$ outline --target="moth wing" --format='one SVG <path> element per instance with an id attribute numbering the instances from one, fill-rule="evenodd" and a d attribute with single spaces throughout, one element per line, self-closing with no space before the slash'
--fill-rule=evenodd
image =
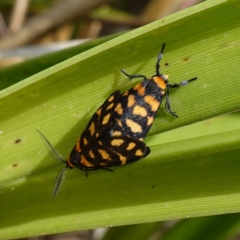
<path id="1" fill-rule="evenodd" d="M 119 100 L 121 94 L 119 90 L 114 92 L 106 99 L 106 100 L 98 109 L 94 114 L 84 130 L 81 136 L 81 138 L 80 142 L 81 146 L 86 145 L 100 137 L 110 129 L 112 123 L 112 119 L 115 112 L 116 105 L 118 104 Z M 88 143 L 87 144 L 83 144 L 84 137 L 86 139 Z"/>
<path id="2" fill-rule="evenodd" d="M 98 141 L 98 146 L 94 152 L 98 152 L 98 156 L 91 160 L 95 161 L 94 162 L 94 165 L 98 165 L 100 169 L 100 166 L 105 167 L 118 166 L 128 164 L 139 160 L 145 157 L 150 153 L 150 149 L 144 142 L 132 137 L 124 135 L 125 136 L 109 136 L 102 139 Z"/>

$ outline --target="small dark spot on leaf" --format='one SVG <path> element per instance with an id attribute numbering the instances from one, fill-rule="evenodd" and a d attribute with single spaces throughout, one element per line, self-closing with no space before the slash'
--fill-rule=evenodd
<path id="1" fill-rule="evenodd" d="M 153 185 L 152 188 L 153 190 L 155 187 L 155 185 Z"/>
<path id="2" fill-rule="evenodd" d="M 19 164 L 16 163 L 12 164 L 12 167 L 17 167 L 18 165 Z"/>
<path id="3" fill-rule="evenodd" d="M 186 61 L 190 58 L 188 57 L 187 57 L 182 60 L 185 61 Z"/>
<path id="4" fill-rule="evenodd" d="M 19 138 L 15 140 L 15 144 L 17 144 L 21 142 L 22 140 Z"/>
<path id="5" fill-rule="evenodd" d="M 170 63 L 165 63 L 165 66 L 168 66 L 169 64 Z"/>

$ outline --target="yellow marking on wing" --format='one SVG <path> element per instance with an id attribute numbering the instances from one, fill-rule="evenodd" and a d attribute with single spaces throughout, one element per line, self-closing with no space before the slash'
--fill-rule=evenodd
<path id="1" fill-rule="evenodd" d="M 140 106 L 135 106 L 133 110 L 133 114 L 140 115 L 142 117 L 146 117 L 147 115 L 147 111 L 144 107 Z"/>
<path id="2" fill-rule="evenodd" d="M 144 101 L 147 103 L 151 106 L 152 111 L 154 111 L 154 112 L 158 110 L 160 104 L 158 100 L 157 100 L 153 97 L 149 95 L 148 95 L 144 97 Z"/>
<path id="3" fill-rule="evenodd" d="M 129 143 L 126 149 L 127 150 L 132 150 L 136 145 L 136 144 L 132 142 L 130 143 Z"/>
<path id="4" fill-rule="evenodd" d="M 118 153 L 117 153 L 120 159 L 122 165 L 126 164 L 126 162 L 127 158 L 122 155 Z"/>
<path id="5" fill-rule="evenodd" d="M 97 110 L 96 113 L 96 114 L 100 115 L 101 113 L 102 108 L 101 110 L 101 108 Z"/>
<path id="6" fill-rule="evenodd" d="M 91 136 L 93 136 L 93 135 L 95 131 L 95 127 L 94 122 L 92 122 L 89 128 Z"/>
<path id="7" fill-rule="evenodd" d="M 128 98 L 128 104 L 127 105 L 129 108 L 133 106 L 135 103 L 136 102 L 135 99 L 134 95 L 129 95 Z"/>
<path id="8" fill-rule="evenodd" d="M 166 89 L 166 83 L 163 78 L 159 76 L 155 76 L 154 78 L 153 76 L 153 81 L 162 89 Z"/>
<path id="9" fill-rule="evenodd" d="M 85 137 L 83 140 L 84 145 L 87 145 L 88 143 L 88 141 Z"/>
<path id="10" fill-rule="evenodd" d="M 121 136 L 123 134 L 119 131 L 116 131 L 111 134 L 113 136 Z"/>
<path id="11" fill-rule="evenodd" d="M 145 94 L 145 87 L 142 87 L 144 86 L 140 83 L 136 85 L 133 89 L 139 92 L 137 93 L 142 96 L 146 95 Z"/>
<path id="12" fill-rule="evenodd" d="M 122 126 L 122 122 L 118 119 L 116 119 L 117 123 L 121 128 Z"/>
<path id="13" fill-rule="evenodd" d="M 103 159 L 107 160 L 111 160 L 111 158 L 109 154 L 104 150 L 100 149 L 98 149 L 98 151 Z"/>
<path id="14" fill-rule="evenodd" d="M 129 91 L 128 90 L 121 95 L 123 96 L 127 96 Z"/>
<path id="15" fill-rule="evenodd" d="M 119 146 L 125 141 L 121 139 L 115 139 L 111 141 L 111 145 L 115 146 Z"/>
<path id="16" fill-rule="evenodd" d="M 80 159 L 81 164 L 87 167 L 91 167 L 94 166 L 94 165 L 87 161 L 87 160 L 82 154 L 81 157 L 81 161 Z"/>
<path id="17" fill-rule="evenodd" d="M 107 110 L 111 109 L 114 105 L 114 103 L 112 103 L 107 107 L 106 111 Z"/>
<path id="18" fill-rule="evenodd" d="M 142 132 L 142 128 L 141 125 L 140 125 L 136 122 L 134 122 L 134 121 L 130 119 L 126 119 L 126 125 L 130 128 L 133 133 L 141 132 L 140 133 Z"/>
<path id="19" fill-rule="evenodd" d="M 75 148 L 75 152 L 76 150 L 79 154 L 81 152 L 80 141 L 80 137 L 77 141 Z"/>
<path id="20" fill-rule="evenodd" d="M 137 156 L 142 156 L 143 154 L 143 153 L 140 149 L 136 151 L 135 154 Z"/>
<path id="21" fill-rule="evenodd" d="M 73 166 L 70 160 L 70 156 L 67 160 L 67 165 L 72 168 L 74 168 L 74 164 Z"/>
<path id="22" fill-rule="evenodd" d="M 147 119 L 147 124 L 148 126 L 152 124 L 154 120 L 155 119 L 151 116 L 148 116 Z"/>
<path id="23" fill-rule="evenodd" d="M 108 100 L 108 102 L 110 102 L 114 100 L 114 96 L 111 96 Z"/>
<path id="24" fill-rule="evenodd" d="M 121 103 L 119 103 L 116 107 L 115 111 L 120 115 L 124 114 L 123 113 L 123 109 Z"/>
<path id="25" fill-rule="evenodd" d="M 91 149 L 89 152 L 90 157 L 93 158 L 96 156 L 94 154 Z"/>
<path id="26" fill-rule="evenodd" d="M 103 119 L 102 124 L 104 124 L 108 123 L 110 117 L 110 113 L 106 115 Z"/>

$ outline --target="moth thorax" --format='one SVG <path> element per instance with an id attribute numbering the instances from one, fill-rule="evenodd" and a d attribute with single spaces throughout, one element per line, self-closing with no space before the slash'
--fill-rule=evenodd
<path id="1" fill-rule="evenodd" d="M 154 82 L 158 85 L 159 88 L 163 89 L 163 90 L 167 88 L 168 82 L 167 75 L 158 75 L 160 76 L 155 76 L 152 78 Z"/>

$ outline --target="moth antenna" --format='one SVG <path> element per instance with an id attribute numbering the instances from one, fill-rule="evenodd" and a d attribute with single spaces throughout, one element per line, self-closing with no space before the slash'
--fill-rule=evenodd
<path id="1" fill-rule="evenodd" d="M 163 56 L 163 52 L 165 47 L 165 43 L 163 43 L 161 51 L 158 55 L 156 65 L 156 75 L 159 76 L 160 74 L 160 62 Z"/>
<path id="2" fill-rule="evenodd" d="M 66 163 L 66 161 L 62 158 L 61 154 L 57 152 L 57 151 L 52 145 L 46 137 L 37 129 L 36 129 L 45 141 L 52 151 L 56 159 L 60 161 L 61 162 Z"/>
<path id="3" fill-rule="evenodd" d="M 67 171 L 66 171 L 68 167 L 67 163 L 57 151 L 52 145 L 46 137 L 37 129 L 36 129 L 45 141 L 52 151 L 55 157 L 55 158 L 61 162 L 66 163 L 66 166 L 63 168 L 61 170 L 58 174 L 55 180 L 55 182 L 51 198 L 52 199 L 56 196 L 60 189 L 62 185 L 64 180 L 65 180 L 65 176 Z"/>
<path id="4" fill-rule="evenodd" d="M 51 198 L 52 199 L 57 195 L 59 191 L 62 186 L 63 182 L 64 182 L 67 171 L 67 165 L 66 167 L 62 168 L 58 174 L 55 180 L 55 182 Z"/>

